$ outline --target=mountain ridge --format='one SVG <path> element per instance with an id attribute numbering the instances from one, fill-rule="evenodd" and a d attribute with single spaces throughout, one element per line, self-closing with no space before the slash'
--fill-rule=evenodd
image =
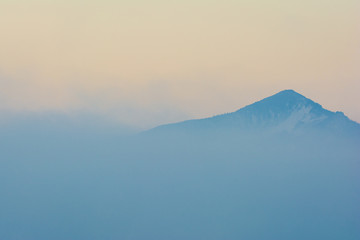
<path id="1" fill-rule="evenodd" d="M 360 124 L 350 119 L 342 112 L 333 112 L 324 108 L 319 104 L 297 92 L 291 89 L 287 89 L 248 105 L 233 112 L 213 116 L 207 118 L 187 120 L 182 122 L 161 125 L 150 130 L 147 132 L 164 132 L 173 131 L 188 132 L 220 130 L 235 130 L 245 132 L 253 131 L 274 132 L 300 132 L 306 130 L 318 130 L 336 133 L 342 133 L 360 135 Z"/>

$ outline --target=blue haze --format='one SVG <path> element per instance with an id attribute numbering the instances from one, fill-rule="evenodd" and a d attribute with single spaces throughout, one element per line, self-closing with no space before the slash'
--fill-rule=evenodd
<path id="1" fill-rule="evenodd" d="M 105 123 L 87 116 L 75 120 L 56 115 L 12 117 L 3 123 L 0 129 L 0 239 L 53 240 L 105 240 L 125 239 L 140 240 L 215 239 L 280 240 L 339 239 L 360 240 L 360 147 L 359 124 L 350 120 L 342 113 L 325 110 L 318 104 L 291 90 L 287 90 L 231 113 L 201 120 L 195 120 L 163 126 L 138 134 L 130 134 L 131 130 Z"/>

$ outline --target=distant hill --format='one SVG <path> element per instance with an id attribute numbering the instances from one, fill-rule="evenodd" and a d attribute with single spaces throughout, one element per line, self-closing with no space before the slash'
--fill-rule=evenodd
<path id="1" fill-rule="evenodd" d="M 190 120 L 182 122 L 164 125 L 155 128 L 148 131 L 148 133 L 164 133 L 175 132 L 192 133 L 218 131 L 228 130 L 237 132 L 246 133 L 262 132 L 263 133 L 295 133 L 300 134 L 306 132 L 310 132 L 319 131 L 334 134 L 360 136 L 360 124 L 351 120 L 341 112 L 333 112 L 325 109 L 319 104 L 292 90 L 285 90 L 233 112 L 202 119 Z"/>

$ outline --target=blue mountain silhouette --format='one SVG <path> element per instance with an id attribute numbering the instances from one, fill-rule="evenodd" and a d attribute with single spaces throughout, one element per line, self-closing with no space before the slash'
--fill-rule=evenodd
<path id="1" fill-rule="evenodd" d="M 347 134 L 360 136 L 360 124 L 351 120 L 341 112 L 333 112 L 325 109 L 319 104 L 292 90 L 284 90 L 274 95 L 244 107 L 234 112 L 215 116 L 209 118 L 190 120 L 177 123 L 162 125 L 149 131 L 153 133 L 160 132 L 169 132 L 173 131 L 188 132 L 228 130 L 246 132 L 257 132 L 255 131 L 275 133 L 281 132 L 300 133 L 306 131 L 323 131 L 336 134 Z"/>

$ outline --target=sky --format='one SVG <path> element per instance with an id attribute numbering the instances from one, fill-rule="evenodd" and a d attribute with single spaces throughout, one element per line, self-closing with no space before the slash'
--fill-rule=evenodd
<path id="1" fill-rule="evenodd" d="M 62 112 L 68 114 L 79 112 L 89 112 L 105 116 L 121 123 L 146 128 L 165 123 L 210 116 L 235 110 L 285 89 L 292 89 L 321 104 L 331 111 L 342 111 L 352 119 L 360 122 L 359 94 L 360 86 L 360 0 L 306 0 L 300 1 L 278 0 L 232 0 L 214 1 L 194 0 L 190 1 L 96 0 L 89 1 L 73 0 L 0 0 L 0 111 L 25 112 Z"/>

